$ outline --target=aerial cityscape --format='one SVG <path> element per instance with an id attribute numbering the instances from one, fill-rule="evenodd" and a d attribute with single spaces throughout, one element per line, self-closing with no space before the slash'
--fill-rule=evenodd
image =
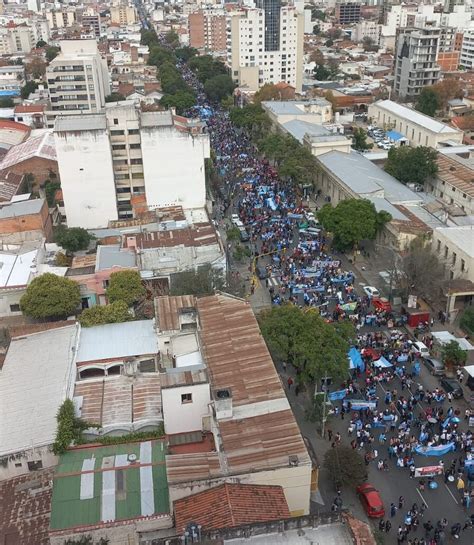
<path id="1" fill-rule="evenodd" d="M 427 545 L 474 545 L 474 3 L 466 0 L 0 0 L 0 545 Z"/>

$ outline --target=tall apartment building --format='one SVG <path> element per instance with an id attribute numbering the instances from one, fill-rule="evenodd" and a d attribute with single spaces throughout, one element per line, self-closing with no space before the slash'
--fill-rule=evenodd
<path id="1" fill-rule="evenodd" d="M 117 24 L 122 25 L 135 24 L 137 21 L 137 14 L 136 9 L 132 6 L 118 5 L 110 8 L 110 12 L 111 22 Z"/>
<path id="2" fill-rule="evenodd" d="M 133 204 L 142 209 L 144 205 L 150 209 L 179 205 L 186 209 L 205 207 L 205 176 L 204 159 L 210 156 L 209 135 L 204 132 L 204 123 L 175 116 L 170 111 L 158 112 L 141 112 L 132 101 L 108 104 L 103 114 L 57 118 L 54 130 L 61 183 L 68 226 L 78 226 L 86 228 L 106 227 L 111 220 L 132 218 L 137 214 Z"/>
<path id="3" fill-rule="evenodd" d="M 360 21 L 361 17 L 361 3 L 357 2 L 349 2 L 347 3 L 337 3 L 336 8 L 335 15 L 338 22 L 343 25 L 356 23 Z"/>
<path id="4" fill-rule="evenodd" d="M 50 93 L 51 109 L 47 114 L 48 126 L 53 127 L 54 119 L 57 115 L 71 115 L 79 113 L 97 113 L 103 111 L 105 104 L 105 96 L 110 94 L 109 74 L 106 63 L 101 57 L 95 40 L 66 40 L 60 42 L 61 52 L 50 64 L 47 68 L 46 75 Z"/>
<path id="5" fill-rule="evenodd" d="M 227 27 L 226 17 L 222 10 L 202 9 L 189 15 L 188 19 L 188 23 L 190 46 L 200 50 L 212 52 L 226 52 L 227 44 L 226 25 Z"/>
<path id="6" fill-rule="evenodd" d="M 33 30 L 30 26 L 22 25 L 18 26 L 11 26 L 0 28 L 0 55 L 9 55 L 19 53 L 24 53 L 22 54 L 30 53 L 34 47 L 36 42 Z"/>
<path id="7" fill-rule="evenodd" d="M 423 28 L 402 29 L 398 36 L 396 49 L 394 90 L 397 95 L 402 98 L 408 97 L 413 98 L 418 96 L 424 87 L 436 84 L 440 77 L 440 67 L 437 62 L 440 38 L 440 29 L 427 26 Z"/>
<path id="8" fill-rule="evenodd" d="M 474 66 L 474 30 L 469 30 L 464 32 L 461 49 L 460 56 L 460 65 L 467 69 L 472 69 Z"/>
<path id="9" fill-rule="evenodd" d="M 57 29 L 72 26 L 76 21 L 76 13 L 75 9 L 63 9 L 59 10 L 47 10 L 45 14 L 49 25 L 51 29 Z"/>
<path id="10" fill-rule="evenodd" d="M 92 34 L 94 34 L 96 38 L 99 38 L 101 33 L 101 23 L 100 14 L 92 13 L 83 13 L 81 21 L 82 27 L 87 30 Z"/>
<path id="11" fill-rule="evenodd" d="M 227 59 L 235 82 L 240 86 L 256 92 L 263 84 L 285 82 L 294 87 L 297 92 L 301 92 L 302 85 L 303 61 L 304 15 L 293 6 L 280 7 L 280 0 L 258 0 L 259 8 L 243 8 L 230 14 L 227 26 Z"/>

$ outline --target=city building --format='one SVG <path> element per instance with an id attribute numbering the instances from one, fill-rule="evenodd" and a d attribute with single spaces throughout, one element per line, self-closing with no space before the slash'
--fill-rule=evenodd
<path id="1" fill-rule="evenodd" d="M 461 49 L 460 56 L 460 65 L 467 69 L 472 69 L 474 66 L 474 30 L 468 30 L 464 32 Z"/>
<path id="2" fill-rule="evenodd" d="M 25 66 L 9 65 L 0 67 L 0 91 L 2 96 L 7 97 L 15 97 L 20 96 L 21 89 L 25 84 Z"/>
<path id="3" fill-rule="evenodd" d="M 105 106 L 105 97 L 110 94 L 110 86 L 109 75 L 106 63 L 101 57 L 97 47 L 97 41 L 93 40 L 64 40 L 60 42 L 61 52 L 47 67 L 46 74 L 50 94 L 51 110 L 47 112 L 48 126 L 53 127 L 55 117 L 59 115 L 73 115 L 79 113 L 97 113 L 103 111 Z"/>
<path id="4" fill-rule="evenodd" d="M 10 24 L 6 27 L 0 28 L 0 54 L 4 55 L 21 54 L 26 54 L 31 52 L 36 43 L 34 33 L 31 26 Z"/>
<path id="5" fill-rule="evenodd" d="M 47 203 L 45 199 L 32 199 L 30 200 L 24 200 L 12 201 L 8 203 L 1 203 L 0 212 L 0 241 L 4 244 L 17 244 L 26 241 L 40 240 L 42 239 L 51 240 L 52 236 L 52 225 Z"/>
<path id="6" fill-rule="evenodd" d="M 100 14 L 91 12 L 89 13 L 85 12 L 82 16 L 81 23 L 83 28 L 87 31 L 94 34 L 95 38 L 99 38 L 101 34 L 101 29 L 102 27 Z"/>
<path id="7" fill-rule="evenodd" d="M 465 225 L 467 226 L 445 227 L 441 227 L 434 230 L 432 241 L 432 248 L 442 262 L 446 263 L 448 278 L 452 280 L 460 278 L 474 283 L 474 225 Z"/>
<path id="8" fill-rule="evenodd" d="M 380 44 L 381 38 L 382 26 L 376 21 L 369 20 L 363 19 L 356 24 L 352 36 L 352 40 L 357 43 L 362 42 L 366 38 L 370 38 L 374 44 Z"/>
<path id="9" fill-rule="evenodd" d="M 338 23 L 342 25 L 346 25 L 360 22 L 361 16 L 361 3 L 357 2 L 346 2 L 344 3 L 337 3 L 336 6 L 335 16 Z"/>
<path id="10" fill-rule="evenodd" d="M 436 84 L 440 76 L 440 67 L 437 63 L 440 37 L 440 32 L 439 28 L 425 27 L 421 28 L 402 29 L 399 33 L 396 44 L 394 91 L 400 98 L 416 98 L 423 88 Z"/>
<path id="11" fill-rule="evenodd" d="M 31 127 L 21 123 L 4 119 L 0 119 L 0 150 L 2 150 L 1 156 L 4 156 L 6 152 L 4 151 L 9 149 L 13 146 L 17 145 L 25 141 L 31 133 Z"/>
<path id="12" fill-rule="evenodd" d="M 230 13 L 227 28 L 227 59 L 233 79 L 238 85 L 251 91 L 256 91 L 263 85 L 267 83 L 276 84 L 283 81 L 295 87 L 297 93 L 302 91 L 304 16 L 293 6 L 281 6 L 279 0 L 262 0 L 256 3 L 257 8 L 242 8 Z"/>
<path id="13" fill-rule="evenodd" d="M 119 6 L 110 6 L 110 16 L 112 24 L 117 24 L 121 26 L 124 26 L 137 23 L 137 13 L 135 7 L 121 4 Z"/>
<path id="14" fill-rule="evenodd" d="M 59 10 L 54 9 L 52 10 L 46 10 L 45 14 L 50 30 L 54 30 L 71 27 L 76 21 L 76 8 L 64 8 Z"/>
<path id="15" fill-rule="evenodd" d="M 134 209 L 134 200 L 150 209 L 179 205 L 186 209 L 204 207 L 206 197 L 204 159 L 209 157 L 209 137 L 202 122 L 173 115 L 171 111 L 141 112 L 132 101 L 108 104 L 104 114 L 58 118 L 55 126 L 56 148 L 65 208 L 68 225 L 90 228 L 107 227 L 110 220 L 129 219 L 137 215 Z"/>
<path id="16" fill-rule="evenodd" d="M 440 122 L 419 112 L 390 100 L 382 100 L 369 105 L 368 112 L 368 118 L 379 127 L 396 130 L 409 140 L 409 145 L 413 147 L 421 146 L 425 146 L 437 149 L 444 145 L 463 144 L 463 132 L 455 128 Z"/>
<path id="17" fill-rule="evenodd" d="M 225 14 L 220 10 L 218 11 L 210 9 L 202 9 L 194 13 L 191 13 L 188 18 L 189 38 L 189 45 L 194 48 L 208 52 L 226 52 L 227 46 L 227 33 L 226 35 L 227 22 Z"/>
<path id="18" fill-rule="evenodd" d="M 329 123 L 332 119 L 332 107 L 330 102 L 323 98 L 316 98 L 318 99 L 304 100 L 280 101 L 268 101 L 262 102 L 262 106 L 272 122 L 273 126 L 278 126 L 294 120 L 304 121 L 308 123 L 318 124 Z"/>
<path id="19" fill-rule="evenodd" d="M 37 129 L 42 128 L 46 125 L 46 120 L 45 113 L 46 105 L 38 103 L 36 104 L 19 104 L 14 107 L 14 121 L 16 122 L 23 123 L 31 127 Z"/>

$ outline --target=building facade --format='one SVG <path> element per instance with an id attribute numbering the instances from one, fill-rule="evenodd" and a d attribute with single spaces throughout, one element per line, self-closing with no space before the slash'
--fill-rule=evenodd
<path id="1" fill-rule="evenodd" d="M 288 83 L 300 93 L 302 88 L 304 16 L 293 6 L 280 7 L 280 3 L 274 1 L 260 2 L 261 8 L 244 8 L 232 13 L 229 17 L 227 28 L 227 58 L 235 83 L 252 91 L 256 91 L 263 85 L 268 83 L 275 84 L 282 82 Z"/>
<path id="2" fill-rule="evenodd" d="M 440 38 L 440 30 L 436 28 L 426 27 L 420 28 L 405 29 L 398 34 L 395 59 L 395 70 L 394 91 L 400 98 L 416 98 L 424 87 L 431 86 L 437 83 L 440 77 L 440 67 L 437 62 Z"/>
<path id="3" fill-rule="evenodd" d="M 474 65 L 474 30 L 470 30 L 465 32 L 464 32 L 461 49 L 460 58 L 460 65 L 467 69 L 472 69 Z"/>
<path id="4" fill-rule="evenodd" d="M 79 113 L 97 113 L 103 111 L 105 106 L 105 96 L 110 95 L 110 86 L 108 70 L 106 63 L 101 57 L 98 50 L 96 39 L 92 40 L 68 40 L 60 42 L 61 52 L 50 64 L 47 69 L 46 74 L 50 93 L 51 109 L 47 114 L 49 127 L 53 127 L 56 115 L 73 115 Z"/>
<path id="5" fill-rule="evenodd" d="M 227 23 L 226 17 L 222 12 L 218 12 L 211 10 L 200 10 L 197 12 L 190 14 L 188 18 L 189 38 L 189 45 L 197 49 L 214 52 L 225 52 L 227 47 L 227 37 L 226 33 Z"/>
<path id="6" fill-rule="evenodd" d="M 335 15 L 338 23 L 343 25 L 357 23 L 361 20 L 361 3 L 355 2 L 351 2 L 349 3 L 340 3 L 336 5 L 336 10 Z"/>
<path id="7" fill-rule="evenodd" d="M 111 22 L 116 24 L 123 25 L 135 24 L 137 21 L 137 14 L 136 9 L 132 6 L 118 5 L 120 6 L 114 6 L 110 8 L 110 12 Z"/>

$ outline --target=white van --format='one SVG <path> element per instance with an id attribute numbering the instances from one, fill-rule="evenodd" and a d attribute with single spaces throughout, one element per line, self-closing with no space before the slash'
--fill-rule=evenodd
<path id="1" fill-rule="evenodd" d="M 421 357 L 428 357 L 430 354 L 428 347 L 423 343 L 419 341 L 412 343 L 411 350 L 412 352 L 421 354 Z"/>

